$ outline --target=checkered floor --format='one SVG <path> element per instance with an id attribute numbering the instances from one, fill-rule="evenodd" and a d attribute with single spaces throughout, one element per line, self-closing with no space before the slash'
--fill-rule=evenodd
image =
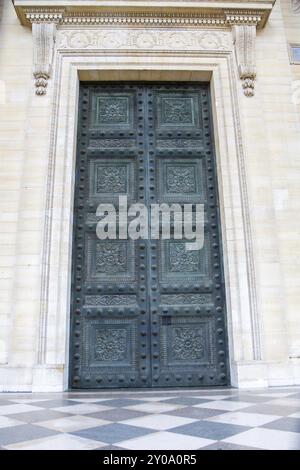
<path id="1" fill-rule="evenodd" d="M 72 392 L 49 394 L 0 394 L 0 449 L 55 449 L 84 450 L 143 449 L 158 450 L 233 449 L 300 450 L 300 387 L 287 387 L 250 391 L 231 389 L 208 389 L 137 391 L 95 392 Z"/>

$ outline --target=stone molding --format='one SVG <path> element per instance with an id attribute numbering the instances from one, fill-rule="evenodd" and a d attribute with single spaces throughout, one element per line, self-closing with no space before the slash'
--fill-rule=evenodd
<path id="1" fill-rule="evenodd" d="M 187 27 L 192 26 L 204 26 L 225 27 L 234 23 L 239 24 L 255 24 L 259 27 L 262 27 L 266 19 L 263 11 L 259 10 L 249 11 L 230 11 L 225 10 L 221 13 L 184 14 L 155 12 L 151 14 L 147 13 L 129 12 L 84 14 L 69 14 L 63 10 L 55 11 L 47 10 L 43 11 L 35 9 L 31 10 L 24 10 L 25 16 L 25 26 L 29 22 L 46 22 L 59 20 L 62 25 L 78 25 L 82 26 L 103 25 L 103 26 L 116 24 L 140 26 L 143 27 L 148 26 L 152 27 L 179 26 Z"/>
<path id="2" fill-rule="evenodd" d="M 166 29 L 157 31 L 154 27 L 146 30 L 136 29 L 121 28 L 117 30 L 111 29 L 98 29 L 94 27 L 86 29 L 59 29 L 57 37 L 57 50 L 84 52 L 88 50 L 94 50 L 101 51 L 105 50 L 118 51 L 159 51 L 166 52 L 170 51 L 179 52 L 189 52 L 216 51 L 223 52 L 232 50 L 232 41 L 229 31 L 217 31 L 212 29 L 198 30 Z"/>

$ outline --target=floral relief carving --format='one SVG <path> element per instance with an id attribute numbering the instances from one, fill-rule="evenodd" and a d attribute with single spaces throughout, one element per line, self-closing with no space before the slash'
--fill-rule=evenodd
<path id="1" fill-rule="evenodd" d="M 165 139 L 163 140 L 157 140 L 157 146 L 160 148 L 201 148 L 202 146 L 202 142 L 201 140 L 181 139 Z"/>
<path id="2" fill-rule="evenodd" d="M 123 272 L 126 272 L 127 264 L 127 259 L 126 246 L 125 242 L 105 242 L 96 244 L 96 272 L 99 273 L 111 274 Z"/>
<path id="3" fill-rule="evenodd" d="M 130 305 L 135 305 L 136 303 L 136 297 L 133 295 L 120 295 L 114 294 L 112 295 L 92 295 L 86 296 L 85 301 L 86 305 L 93 306 L 97 306 Z"/>
<path id="4" fill-rule="evenodd" d="M 163 294 L 161 297 L 162 304 L 169 305 L 184 305 L 188 304 L 191 305 L 195 305 L 200 304 L 198 305 L 206 304 L 212 301 L 212 296 L 209 294 Z"/>
<path id="5" fill-rule="evenodd" d="M 115 99 L 111 98 L 99 98 L 99 107 L 98 111 L 99 115 L 98 117 L 100 122 L 104 124 L 119 124 L 127 122 L 127 116 L 128 102 L 127 98 L 119 98 Z"/>
<path id="6" fill-rule="evenodd" d="M 205 350 L 202 330 L 200 328 L 188 327 L 180 327 L 176 328 L 173 328 L 172 335 L 172 347 L 173 355 L 175 360 L 199 360 L 203 358 Z"/>
<path id="7" fill-rule="evenodd" d="M 118 361 L 126 359 L 127 341 L 127 336 L 126 329 L 116 328 L 107 328 L 105 329 L 97 329 L 95 332 L 95 355 L 97 360 L 102 361 Z"/>
<path id="8" fill-rule="evenodd" d="M 196 191 L 195 182 L 195 170 L 194 166 L 169 166 L 167 172 L 167 188 L 168 192 L 173 193 L 191 193 Z"/>
<path id="9" fill-rule="evenodd" d="M 90 43 L 90 40 L 88 35 L 87 35 L 83 32 L 75 32 L 74 34 L 70 36 L 69 41 L 70 47 L 73 48 L 85 48 L 89 47 Z"/>
<path id="10" fill-rule="evenodd" d="M 68 30 L 60 29 L 58 35 L 58 41 L 57 45 L 58 49 L 126 49 L 130 50 L 135 49 L 146 49 L 162 50 L 166 49 L 177 50 L 210 50 L 227 51 L 232 49 L 229 33 L 221 31 L 185 31 L 179 30 L 175 31 L 148 29 L 147 31 L 123 29 L 115 30 L 98 30 L 94 29 L 84 30 Z"/>
<path id="11" fill-rule="evenodd" d="M 218 36 L 214 33 L 213 33 L 207 32 L 209 33 L 203 33 L 203 35 L 198 39 L 199 43 L 199 46 L 205 49 L 210 50 L 216 50 L 220 48 L 220 40 Z"/>
<path id="12" fill-rule="evenodd" d="M 90 149 L 91 148 L 133 148 L 135 145 L 135 140 L 125 139 L 92 139 L 89 144 Z"/>
<path id="13" fill-rule="evenodd" d="M 162 103 L 163 109 L 162 116 L 162 120 L 163 124 L 193 124 L 193 116 L 192 112 L 191 101 L 186 99 L 177 99 L 179 100 L 171 99 L 164 99 Z"/>
<path id="14" fill-rule="evenodd" d="M 170 272 L 199 272 L 199 255 L 198 251 L 186 251 L 186 242 L 170 242 L 169 249 L 169 266 Z"/>
<path id="15" fill-rule="evenodd" d="M 109 166 L 97 165 L 97 174 L 96 189 L 97 193 L 122 193 L 126 192 L 127 186 L 127 172 L 126 166 L 117 166 L 115 165 Z"/>

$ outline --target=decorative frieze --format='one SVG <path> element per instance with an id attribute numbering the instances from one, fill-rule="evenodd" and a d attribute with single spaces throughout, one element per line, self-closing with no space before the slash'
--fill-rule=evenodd
<path id="1" fill-rule="evenodd" d="M 106 49 L 113 50 L 117 49 L 134 50 L 159 50 L 200 51 L 204 50 L 213 51 L 231 51 L 231 44 L 230 33 L 222 31 L 200 30 L 186 31 L 177 29 L 173 30 L 163 30 L 149 29 L 145 30 L 127 29 L 90 29 L 71 30 L 60 29 L 58 33 L 57 44 L 57 49 L 73 49 L 77 50 L 96 49 L 101 50 Z"/>

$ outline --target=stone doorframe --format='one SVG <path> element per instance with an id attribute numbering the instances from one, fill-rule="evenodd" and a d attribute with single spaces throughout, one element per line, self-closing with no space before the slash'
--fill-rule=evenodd
<path id="1" fill-rule="evenodd" d="M 229 352 L 232 386 L 244 387 L 267 385 L 263 360 L 262 325 L 258 307 L 254 258 L 248 195 L 242 123 L 240 117 L 240 100 L 248 99 L 254 91 L 255 68 L 254 59 L 255 34 L 258 17 L 244 16 L 233 27 L 223 23 L 200 27 L 193 22 L 189 25 L 169 22 L 170 16 L 166 16 L 167 26 L 153 23 L 141 24 L 123 19 L 117 28 L 108 23 L 87 24 L 82 21 L 62 21 L 63 16 L 50 16 L 34 11 L 27 14 L 27 19 L 33 23 L 36 93 L 50 93 L 53 99 L 48 163 L 44 233 L 42 251 L 42 276 L 35 365 L 33 373 L 33 391 L 60 391 L 68 388 L 69 338 L 72 247 L 72 227 L 79 85 L 81 80 L 88 81 L 209 81 L 211 86 L 214 133 L 216 152 L 225 274 Z"/>

